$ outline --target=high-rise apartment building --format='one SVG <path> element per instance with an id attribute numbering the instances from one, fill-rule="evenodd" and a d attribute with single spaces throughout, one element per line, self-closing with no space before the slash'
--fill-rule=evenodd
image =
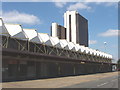
<path id="1" fill-rule="evenodd" d="M 66 11 L 66 13 L 64 13 L 64 26 L 66 29 L 66 37 L 67 41 L 76 43 L 77 44 L 83 45 L 87 47 L 88 47 L 88 20 L 86 19 L 82 16 L 76 11 Z"/>
<path id="2" fill-rule="evenodd" d="M 54 37 L 58 37 L 60 39 L 66 39 L 66 28 L 62 26 L 57 24 L 58 23 L 52 23 L 51 32 L 51 36 Z"/>

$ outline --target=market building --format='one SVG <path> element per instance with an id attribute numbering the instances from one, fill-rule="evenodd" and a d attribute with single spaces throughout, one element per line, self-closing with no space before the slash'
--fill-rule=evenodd
<path id="1" fill-rule="evenodd" d="M 22 28 L 22 26 L 18 24 L 5 24 L 1 17 L 0 20 L 0 35 L 2 40 L 1 44 L 2 48 L 2 69 L 3 81 L 25 80 L 30 79 L 47 78 L 74 75 L 79 75 L 97 73 L 108 72 L 112 71 L 112 64 L 113 66 L 112 59 L 112 55 L 108 54 L 107 53 L 92 49 L 88 47 L 85 47 L 85 45 L 81 45 L 74 42 L 71 42 L 67 40 L 67 36 L 65 34 L 66 38 L 59 37 L 55 36 L 54 37 L 50 36 L 47 34 L 37 32 L 37 30 L 33 29 L 26 29 Z M 63 27 L 62 30 L 67 33 L 66 28 Z M 59 35 L 55 33 L 54 33 L 51 35 Z M 62 26 L 56 25 L 60 28 Z M 58 29 L 53 28 L 57 31 Z"/>

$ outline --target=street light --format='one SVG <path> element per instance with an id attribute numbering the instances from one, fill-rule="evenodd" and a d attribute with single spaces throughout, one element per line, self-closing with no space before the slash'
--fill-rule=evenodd
<path id="1" fill-rule="evenodd" d="M 106 52 L 106 48 L 107 42 L 104 42 L 104 47 Z"/>

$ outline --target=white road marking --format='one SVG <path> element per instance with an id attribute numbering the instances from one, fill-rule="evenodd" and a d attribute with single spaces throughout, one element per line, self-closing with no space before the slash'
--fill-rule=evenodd
<path id="1" fill-rule="evenodd" d="M 104 83 L 96 86 L 98 86 L 98 87 L 102 86 L 106 84 L 108 84 L 108 82 Z"/>
<path id="2" fill-rule="evenodd" d="M 117 80 L 119 79 L 115 79 L 110 82 L 112 82 Z"/>
<path id="3" fill-rule="evenodd" d="M 103 83 L 99 85 L 96 86 L 99 87 L 109 83 L 110 82 L 105 82 L 107 83 Z M 119 79 L 115 79 L 110 81 L 113 82 Z"/>

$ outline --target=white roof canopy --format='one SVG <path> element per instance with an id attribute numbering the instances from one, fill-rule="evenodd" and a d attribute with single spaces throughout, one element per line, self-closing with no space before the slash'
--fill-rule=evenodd
<path id="1" fill-rule="evenodd" d="M 59 48 L 62 48 L 62 44 L 59 39 L 58 37 L 50 37 L 51 41 L 53 41 L 53 46 L 55 46 Z"/>
<path id="2" fill-rule="evenodd" d="M 110 57 L 111 60 L 113 58 L 111 54 Z"/>
<path id="3" fill-rule="evenodd" d="M 86 54 L 90 53 L 90 51 L 88 47 L 85 47 L 85 52 Z"/>
<path id="4" fill-rule="evenodd" d="M 79 44 L 75 44 L 75 48 L 77 52 L 78 51 L 81 52 L 81 48 Z"/>
<path id="5" fill-rule="evenodd" d="M 100 56 L 100 52 L 98 51 L 96 51 L 97 56 Z"/>
<path id="6" fill-rule="evenodd" d="M 63 48 L 69 50 L 68 42 L 64 39 L 60 40 L 60 41 L 62 44 L 61 43 L 62 47 Z"/>
<path id="7" fill-rule="evenodd" d="M 37 43 L 40 43 L 41 45 L 42 41 L 42 40 L 38 35 L 37 31 L 34 29 L 23 29 L 24 33 L 25 32 L 29 39 L 29 41 Z"/>
<path id="8" fill-rule="evenodd" d="M 0 35 L 5 35 L 10 36 L 15 38 L 24 40 L 28 40 L 32 42 L 39 43 L 41 44 L 42 43 L 49 46 L 55 46 L 53 47 L 63 48 L 67 50 L 71 50 L 80 52 L 92 55 L 101 57 L 106 58 L 112 59 L 112 55 L 99 51 L 93 49 L 77 44 L 71 43 L 73 42 L 68 42 L 68 41 L 64 39 L 60 39 L 57 37 L 51 37 L 47 34 L 43 33 L 39 33 L 34 29 L 23 29 L 21 25 L 17 24 L 4 24 L 3 20 L 2 19 L 1 17 L 0 20 Z"/>
<path id="9" fill-rule="evenodd" d="M 81 52 L 85 52 L 85 47 L 80 45 L 80 48 Z"/>
<path id="10" fill-rule="evenodd" d="M 21 25 L 15 24 L 5 24 L 5 26 L 9 35 L 12 37 L 22 39 L 27 39 L 27 37 L 23 31 Z"/>
<path id="11" fill-rule="evenodd" d="M 37 35 L 37 33 L 35 29 L 23 29 L 24 33 L 25 32 L 29 39 L 30 40 L 36 37 Z"/>
<path id="12" fill-rule="evenodd" d="M 70 42 L 68 42 L 69 49 L 75 51 L 76 51 L 74 43 Z"/>
<path id="13" fill-rule="evenodd" d="M 95 50 L 93 50 L 93 55 L 96 55 L 97 57 L 97 51 Z"/>
<path id="14" fill-rule="evenodd" d="M 43 44 L 44 43 L 46 45 L 50 46 L 54 46 L 53 45 L 54 42 L 51 40 L 49 35 L 44 33 L 38 33 L 38 34 L 41 39 Z"/>
<path id="15" fill-rule="evenodd" d="M 90 52 L 88 52 L 92 55 L 94 55 L 94 53 L 93 49 L 89 48 Z"/>
<path id="16" fill-rule="evenodd" d="M 0 18 L 0 34 L 5 35 L 7 35 L 8 37 L 9 34 L 3 22 L 2 18 Z"/>
<path id="17" fill-rule="evenodd" d="M 95 55 L 96 56 L 97 55 L 97 51 L 93 49 L 89 48 L 90 52 L 91 55 Z"/>

